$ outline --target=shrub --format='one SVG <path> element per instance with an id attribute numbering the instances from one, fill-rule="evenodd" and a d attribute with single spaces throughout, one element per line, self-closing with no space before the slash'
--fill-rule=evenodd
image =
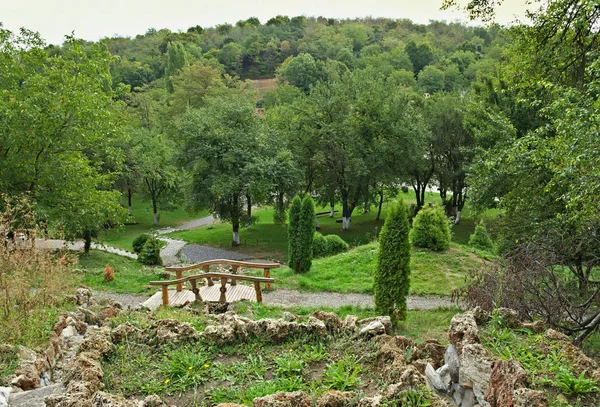
<path id="1" fill-rule="evenodd" d="M 138 260 L 143 264 L 148 265 L 162 265 L 162 260 L 160 256 L 160 244 L 158 239 L 150 235 L 138 256 Z"/>
<path id="2" fill-rule="evenodd" d="M 404 184 L 401 188 L 401 191 L 404 193 L 408 193 L 409 191 L 409 187 L 405 185 Z"/>
<path id="3" fill-rule="evenodd" d="M 470 235 L 469 242 L 468 241 L 469 246 L 480 249 L 485 250 L 491 250 L 493 247 L 493 243 L 487 231 L 483 222 L 480 222 L 476 227 L 474 233 Z"/>
<path id="4" fill-rule="evenodd" d="M 349 247 L 347 243 L 343 239 L 337 235 L 333 234 L 325 236 L 318 232 L 314 234 L 313 243 L 313 254 L 314 258 L 326 257 L 348 251 Z"/>
<path id="5" fill-rule="evenodd" d="M 435 251 L 441 251 L 449 249 L 450 237 L 450 231 L 447 219 L 442 208 L 436 205 L 430 205 L 421 209 L 413 219 L 413 228 L 410 235 L 413 245 L 417 247 L 428 248 Z"/>
<path id="6" fill-rule="evenodd" d="M 108 264 L 106 264 L 104 271 L 104 282 L 109 282 L 114 280 L 114 269 Z"/>
<path id="7" fill-rule="evenodd" d="M 288 230 L 287 228 L 288 236 L 288 263 L 290 267 L 295 270 L 295 266 L 297 262 L 298 255 L 297 250 L 299 237 L 298 236 L 298 231 L 300 219 L 301 205 L 301 199 L 297 194 L 292 200 L 292 204 L 289 213 Z"/>
<path id="8" fill-rule="evenodd" d="M 393 207 L 386 219 L 379 238 L 380 243 L 377 258 L 377 265 L 374 282 L 374 295 L 376 311 L 381 315 L 389 315 L 393 322 L 406 319 L 406 298 L 409 292 L 410 280 L 410 253 L 409 232 L 410 228 L 407 217 L 405 205 L 401 199 L 399 204 Z"/>
<path id="9" fill-rule="evenodd" d="M 138 253 L 137 254 L 141 253 L 144 246 L 148 239 L 152 238 L 149 234 L 143 233 L 136 237 L 133 242 L 132 245 L 134 253 Z"/>

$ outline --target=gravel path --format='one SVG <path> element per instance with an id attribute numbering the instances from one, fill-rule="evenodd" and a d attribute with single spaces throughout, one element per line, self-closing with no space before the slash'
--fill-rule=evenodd
<path id="1" fill-rule="evenodd" d="M 188 243 L 182 240 L 172 239 L 163 237 L 159 237 L 158 239 L 167 243 L 167 245 L 160 249 L 160 254 L 164 266 L 167 267 L 179 264 L 182 262 L 178 256 L 180 250 Z"/>
<path id="2" fill-rule="evenodd" d="M 169 228 L 171 227 L 161 229 L 156 232 L 159 234 L 165 234 L 177 231 L 194 229 L 196 228 L 214 223 L 215 218 L 211 215 L 205 217 L 186 222 L 180 225 L 175 228 Z"/>
<path id="3" fill-rule="evenodd" d="M 253 256 L 239 252 L 235 252 L 228 250 L 195 244 L 189 244 L 181 249 L 181 253 L 186 260 L 191 263 L 195 263 L 208 260 L 219 259 L 242 260 L 251 259 Z"/>

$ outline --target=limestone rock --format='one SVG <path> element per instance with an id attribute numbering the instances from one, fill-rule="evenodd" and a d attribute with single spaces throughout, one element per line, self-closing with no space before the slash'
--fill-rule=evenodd
<path id="1" fill-rule="evenodd" d="M 297 321 L 298 317 L 295 315 L 287 311 L 286 310 L 283 314 L 282 319 L 285 321 L 289 322 L 293 322 Z"/>
<path id="2" fill-rule="evenodd" d="M 138 407 L 168 407 L 166 403 L 161 400 L 157 395 L 148 395 L 141 403 L 140 402 Z M 232 405 L 229 407 L 231 407 L 239 406 L 233 403 L 228 403 Z"/>
<path id="3" fill-rule="evenodd" d="M 357 404 L 357 407 L 378 407 L 381 405 L 381 401 L 383 397 L 380 395 L 376 395 L 372 397 L 365 397 L 360 399 Z"/>
<path id="4" fill-rule="evenodd" d="M 543 391 L 534 390 L 526 388 L 515 389 L 513 397 L 514 407 L 548 407 L 548 401 L 546 396 Z"/>
<path id="5" fill-rule="evenodd" d="M 7 407 L 8 405 L 8 400 L 10 395 L 12 391 L 12 387 L 0 387 L 0 407 Z"/>
<path id="6" fill-rule="evenodd" d="M 49 368 L 45 357 L 39 359 L 36 353 L 32 350 L 22 346 L 17 346 L 17 355 L 19 362 L 19 366 L 15 372 L 15 378 L 11 381 L 11 385 L 22 389 L 23 390 L 31 390 L 40 387 L 40 375 Z"/>
<path id="7" fill-rule="evenodd" d="M 100 355 L 104 355 L 112 350 L 113 344 L 110 337 L 111 333 L 110 329 L 107 325 L 103 327 L 90 329 L 79 348 L 79 352 L 96 352 Z"/>
<path id="8" fill-rule="evenodd" d="M 165 319 L 154 322 L 145 332 L 151 344 L 158 346 L 166 344 L 181 344 L 195 342 L 200 338 L 200 333 L 193 328 L 188 322 L 181 322 L 171 319 Z"/>
<path id="9" fill-rule="evenodd" d="M 356 325 L 358 321 L 358 317 L 353 315 L 347 315 L 342 324 L 343 329 L 353 332 L 356 330 Z"/>
<path id="10" fill-rule="evenodd" d="M 444 363 L 448 366 L 448 370 L 451 378 L 453 382 L 458 383 L 459 381 L 460 361 L 455 349 L 452 345 L 449 345 L 446 350 L 444 357 Z"/>
<path id="11" fill-rule="evenodd" d="M 375 338 L 374 341 L 380 345 L 380 349 L 377 355 L 377 367 L 384 377 L 391 381 L 398 380 L 400 376 L 405 369 L 407 364 L 407 357 L 406 350 L 410 349 L 414 346 L 414 342 L 407 338 L 400 336 L 392 337 L 388 335 L 382 335 Z"/>
<path id="12" fill-rule="evenodd" d="M 392 325 L 391 320 L 389 316 L 378 316 L 376 317 L 368 318 L 361 320 L 357 321 L 357 326 L 359 330 L 375 321 L 379 321 L 384 327 L 385 332 L 383 333 L 390 335 L 392 334 Z"/>
<path id="13" fill-rule="evenodd" d="M 493 407 L 511 407 L 514 405 L 513 400 L 514 391 L 519 388 L 527 387 L 527 379 L 528 375 L 518 361 L 512 360 L 497 360 L 492 365 L 492 370 L 489 385 L 485 393 L 485 399 Z"/>
<path id="14" fill-rule="evenodd" d="M 433 339 L 429 339 L 415 346 L 412 356 L 413 359 L 425 359 L 429 360 L 433 367 L 436 369 L 440 367 L 444 364 L 444 355 L 446 350 L 445 346 L 439 343 L 439 341 Z"/>
<path id="15" fill-rule="evenodd" d="M 64 381 L 67 385 L 67 393 L 81 392 L 93 394 L 96 391 L 104 389 L 103 374 L 100 361 L 98 360 L 99 354 L 96 352 L 84 352 L 79 354 L 67 364 L 64 374 Z"/>
<path id="16" fill-rule="evenodd" d="M 541 333 L 547 330 L 548 328 L 547 324 L 543 321 L 539 320 L 532 322 L 522 322 L 521 325 L 522 328 L 528 329 L 535 333 Z"/>
<path id="17" fill-rule="evenodd" d="M 258 397 L 253 400 L 253 407 L 312 407 L 312 398 L 302 391 L 297 391 L 293 392 L 279 392 L 275 394 L 262 397 Z"/>
<path id="18" fill-rule="evenodd" d="M 312 317 L 313 317 L 324 322 L 327 329 L 331 332 L 336 332 L 342 328 L 342 322 L 338 316 L 338 315 L 332 312 L 327 312 L 320 310 L 316 310 L 318 311 L 313 312 Z"/>
<path id="19" fill-rule="evenodd" d="M 434 369 L 430 363 L 427 363 L 425 370 L 425 374 L 429 382 L 434 389 L 441 392 L 446 390 L 446 386 L 442 380 L 442 379 L 436 370 Z"/>
<path id="20" fill-rule="evenodd" d="M 490 313 L 484 310 L 479 306 L 477 306 L 471 310 L 471 312 L 476 321 L 477 325 L 484 325 L 490 318 Z"/>
<path id="21" fill-rule="evenodd" d="M 344 407 L 350 404 L 351 399 L 357 395 L 353 392 L 344 392 L 333 390 L 324 394 L 317 400 L 316 405 L 318 407 Z"/>
<path id="22" fill-rule="evenodd" d="M 211 341 L 218 345 L 223 345 L 233 343 L 235 340 L 233 330 L 231 326 L 225 325 L 211 325 L 206 327 L 204 331 L 201 334 L 202 337 Z"/>
<path id="23" fill-rule="evenodd" d="M 101 392 L 96 392 L 92 398 L 91 403 L 93 407 L 137 407 L 138 403 L 136 401 L 124 399 L 122 396 Z"/>
<path id="24" fill-rule="evenodd" d="M 512 329 L 517 328 L 521 325 L 518 314 L 515 310 L 507 308 L 497 308 L 497 314 L 501 319 L 505 327 Z"/>
<path id="25" fill-rule="evenodd" d="M 386 334 L 385 327 L 381 321 L 375 320 L 362 327 L 359 332 L 359 335 L 369 336 L 378 335 Z"/>
<path id="26" fill-rule="evenodd" d="M 569 337 L 566 335 L 554 330 L 555 329 L 547 329 L 544 333 L 544 337 L 551 340 L 558 341 L 562 341 L 569 342 Z"/>
<path id="27" fill-rule="evenodd" d="M 92 300 L 93 295 L 92 290 L 87 287 L 82 286 L 78 288 L 77 289 L 75 293 L 76 300 L 76 304 L 79 305 L 88 306 L 93 305 L 93 298 Z"/>
<path id="28" fill-rule="evenodd" d="M 463 345 L 480 343 L 480 339 L 478 334 L 478 330 L 476 322 L 472 312 L 464 312 L 466 313 L 456 315 L 452 318 L 449 333 L 448 333 L 450 341 L 459 356 L 462 354 Z"/>
<path id="29" fill-rule="evenodd" d="M 240 404 L 234 403 L 221 403 L 216 406 L 217 407 L 247 407 L 245 406 Z"/>
<path id="30" fill-rule="evenodd" d="M 394 399 L 398 397 L 401 392 L 412 389 L 416 388 L 421 385 L 425 385 L 425 378 L 414 366 L 410 365 L 401 373 L 399 382 L 395 384 L 388 386 L 384 393 L 385 397 L 389 399 Z"/>
<path id="31" fill-rule="evenodd" d="M 459 382 L 462 384 L 471 382 L 473 386 L 485 393 L 487 389 L 490 380 L 492 369 L 492 364 L 494 360 L 481 344 L 468 344 L 463 347 L 463 351 L 460 360 Z"/>
<path id="32" fill-rule="evenodd" d="M 135 327 L 129 323 L 125 323 L 119 325 L 111 331 L 111 336 L 113 344 L 120 344 L 127 341 L 135 340 L 141 336 L 141 330 Z"/>

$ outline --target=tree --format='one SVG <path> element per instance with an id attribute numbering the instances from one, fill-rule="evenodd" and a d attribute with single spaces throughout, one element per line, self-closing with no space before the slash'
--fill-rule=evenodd
<path id="1" fill-rule="evenodd" d="M 412 243 L 415 247 L 427 248 L 436 251 L 443 251 L 449 249 L 450 239 L 450 232 L 447 219 L 441 207 L 429 205 L 423 208 L 418 212 L 413 221 L 413 227 L 410 235 Z"/>
<path id="2" fill-rule="evenodd" d="M 211 208 L 217 216 L 232 223 L 233 235 L 232 246 L 240 245 L 239 226 L 244 212 L 242 206 L 245 197 L 253 180 L 248 176 L 262 176 L 259 171 L 250 170 L 265 154 L 262 150 L 263 143 L 260 138 L 262 121 L 255 113 L 255 96 L 242 88 L 228 88 L 217 94 L 206 98 L 203 109 L 189 109 L 183 117 L 180 129 L 185 141 L 182 159 L 191 174 L 192 190 L 191 194 L 192 208 Z"/>
<path id="3" fill-rule="evenodd" d="M 299 246 L 300 220 L 302 201 L 300 197 L 297 194 L 292 200 L 289 212 L 289 217 L 287 233 L 288 241 L 288 264 L 294 271 L 299 261 L 298 259 L 300 255 L 297 251 Z"/>
<path id="4" fill-rule="evenodd" d="M 426 92 L 430 93 L 434 93 L 443 90 L 445 85 L 445 74 L 440 70 L 432 66 L 426 66 L 423 70 L 419 72 L 417 84 Z"/>
<path id="5" fill-rule="evenodd" d="M 121 104 L 114 101 L 119 95 L 112 90 L 109 68 L 111 58 L 105 46 L 97 43 L 84 50 L 81 42 L 68 37 L 62 52 L 48 56 L 38 35 L 26 30 L 17 35 L 0 28 L 0 68 L 2 75 L 0 82 L 0 109 L 3 119 L 0 125 L 0 189 L 12 195 L 26 193 L 35 204 L 38 214 L 47 221 L 62 219 L 66 231 L 69 236 L 87 236 L 89 240 L 93 234 L 109 222 L 115 225 L 123 220 L 124 211 L 119 205 L 117 192 L 111 188 L 121 165 L 122 151 L 116 147 L 124 136 L 121 119 Z"/>
<path id="6" fill-rule="evenodd" d="M 315 211 L 314 202 L 308 193 L 302 200 L 300 216 L 298 228 L 298 240 L 299 246 L 297 250 L 299 255 L 296 261 L 296 267 L 295 271 L 301 273 L 306 273 L 311 269 L 313 255 L 312 246 L 315 229 L 314 223 L 315 221 Z"/>
<path id="7" fill-rule="evenodd" d="M 377 264 L 374 281 L 374 298 L 376 311 L 380 314 L 390 316 L 394 322 L 406 319 L 407 306 L 406 301 L 410 286 L 410 253 L 409 232 L 410 228 L 404 203 L 401 199 L 399 203 L 393 207 L 387 217 L 379 237 L 379 250 L 377 256 Z"/>
<path id="8" fill-rule="evenodd" d="M 182 43 L 178 42 L 169 42 L 167 46 L 167 62 L 165 72 L 166 86 L 167 90 L 171 93 L 173 92 L 173 85 L 171 79 L 172 76 L 176 76 L 179 72 L 181 68 L 185 66 L 187 59 L 187 53 Z"/>
<path id="9" fill-rule="evenodd" d="M 277 75 L 280 82 L 286 81 L 307 93 L 309 92 L 311 86 L 314 86 L 320 78 L 319 70 L 313 57 L 310 54 L 302 53 L 294 57 L 290 57 L 277 69 Z"/>

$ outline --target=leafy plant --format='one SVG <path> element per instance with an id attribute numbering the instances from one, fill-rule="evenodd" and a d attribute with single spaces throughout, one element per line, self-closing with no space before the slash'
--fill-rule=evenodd
<path id="1" fill-rule="evenodd" d="M 206 352 L 199 351 L 198 349 L 190 347 L 177 348 L 171 352 L 166 353 L 164 358 L 160 366 L 160 370 L 170 382 L 169 385 L 174 388 L 180 390 L 184 390 L 193 388 L 207 381 L 209 377 L 210 359 Z"/>
<path id="2" fill-rule="evenodd" d="M 483 250 L 489 250 L 493 249 L 493 243 L 483 222 L 480 222 L 476 227 L 474 233 L 470 235 L 468 244 L 472 247 Z"/>
<path id="3" fill-rule="evenodd" d="M 595 393 L 600 391 L 596 384 L 596 381 L 592 379 L 586 379 L 583 372 L 577 377 L 564 368 L 560 368 L 560 370 L 556 373 L 553 385 L 561 390 L 564 395 L 578 395 L 582 394 Z"/>
<path id="4" fill-rule="evenodd" d="M 316 232 L 314 236 L 313 243 L 313 254 L 315 258 L 332 256 L 340 253 L 348 251 L 349 245 L 340 237 L 338 235 L 332 234 L 324 236 L 320 233 Z"/>
<path id="5" fill-rule="evenodd" d="M 443 210 L 439 205 L 430 205 L 421 209 L 414 218 L 413 223 L 413 228 L 410 235 L 412 244 L 417 247 L 427 248 L 436 251 L 448 250 L 451 236 L 447 220 Z"/>
<path id="6" fill-rule="evenodd" d="M 277 367 L 277 375 L 283 377 L 291 377 L 295 376 L 302 375 L 302 371 L 304 366 L 304 362 L 300 357 L 293 353 L 290 348 L 290 352 L 285 352 L 280 356 L 274 359 L 274 361 Z"/>
<path id="7" fill-rule="evenodd" d="M 160 256 L 160 244 L 158 239 L 152 236 L 145 242 L 145 243 L 140 254 L 138 255 L 138 259 L 142 264 L 149 265 L 162 265 L 162 260 Z"/>
<path id="8" fill-rule="evenodd" d="M 355 356 L 347 355 L 344 358 L 333 363 L 328 364 L 326 372 L 325 371 L 323 381 L 329 388 L 343 391 L 355 388 L 361 381 L 359 374 L 361 373 L 362 369 L 359 363 L 359 359 Z"/>
<path id="9" fill-rule="evenodd" d="M 303 346 L 303 350 L 300 355 L 303 361 L 306 363 L 325 360 L 325 359 L 329 358 L 329 354 L 327 353 L 326 349 L 323 344 L 320 342 L 315 345 L 311 344 L 306 344 Z"/>
<path id="10" fill-rule="evenodd" d="M 143 248 L 145 244 L 151 237 L 149 234 L 143 233 L 141 234 L 135 238 L 132 243 L 133 251 L 138 254 L 141 253 Z"/>

